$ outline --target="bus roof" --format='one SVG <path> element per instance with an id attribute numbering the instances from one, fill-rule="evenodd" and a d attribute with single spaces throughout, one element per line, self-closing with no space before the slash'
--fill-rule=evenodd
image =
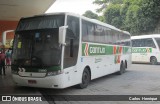
<path id="1" fill-rule="evenodd" d="M 154 37 L 160 38 L 160 34 L 151 34 L 149 35 L 142 35 L 136 36 L 132 36 L 131 39 L 137 39 L 150 38 L 156 38 Z"/>
<path id="2" fill-rule="evenodd" d="M 104 23 L 100 21 L 95 19 L 91 19 L 81 15 L 73 13 L 67 12 L 56 12 L 54 13 L 48 13 L 37 15 L 36 15 L 29 17 L 22 17 L 22 19 L 34 17 L 41 16 L 45 16 L 52 15 L 63 14 L 70 15 L 81 18 L 82 19 L 89 21 L 93 23 L 97 23 L 98 24 L 109 28 L 123 33 L 126 34 L 130 35 L 130 33 L 126 31 L 121 30 L 113 26 L 106 23 Z"/>

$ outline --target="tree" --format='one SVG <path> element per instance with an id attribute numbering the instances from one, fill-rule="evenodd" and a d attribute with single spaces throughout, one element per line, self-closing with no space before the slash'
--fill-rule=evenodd
<path id="1" fill-rule="evenodd" d="M 125 25 L 125 29 L 130 31 L 132 33 L 138 34 L 136 33 L 140 32 L 139 22 L 140 22 L 138 17 L 140 16 L 138 12 L 139 12 L 140 8 L 138 5 L 133 5 L 129 7 L 127 13 L 126 14 Z"/>
<path id="2" fill-rule="evenodd" d="M 110 2 L 110 4 L 108 5 L 103 13 L 104 14 L 105 22 L 115 26 L 121 29 L 129 31 L 131 34 L 135 35 L 139 34 L 143 34 L 154 31 L 155 28 L 157 24 L 160 17 L 160 4 L 159 0 L 123 0 L 123 2 L 116 2 L 116 0 L 110 0 Z M 101 0 L 96 0 L 96 3 L 103 4 L 109 1 L 109 0 L 102 0 L 104 2 L 100 2 Z"/>
<path id="3" fill-rule="evenodd" d="M 91 13 L 86 13 L 89 18 L 99 19 L 100 21 L 105 22 L 114 26 L 121 29 L 125 30 L 129 32 L 133 35 L 144 34 L 151 32 L 153 32 L 157 24 L 160 19 L 160 4 L 159 0 L 95 0 L 93 3 L 101 6 L 97 9 L 98 11 L 103 13 L 103 15 L 98 17 L 98 18 Z"/>
<path id="4" fill-rule="evenodd" d="M 87 11 L 83 14 L 83 16 L 93 19 L 98 19 L 99 18 L 98 15 L 89 10 Z"/>
<path id="5" fill-rule="evenodd" d="M 112 4 L 108 6 L 106 10 L 105 10 L 103 15 L 104 15 L 105 22 L 114 26 L 118 28 L 121 28 L 122 22 L 120 13 L 121 5 L 119 4 Z"/>
<path id="6" fill-rule="evenodd" d="M 141 24 L 143 28 L 142 31 L 142 32 L 146 33 L 145 32 L 155 31 L 154 30 L 157 24 L 160 19 L 160 4 L 159 0 L 142 0 L 142 2 L 140 6 L 141 7 L 141 11 L 143 15 L 143 20 Z"/>
<path id="7" fill-rule="evenodd" d="M 128 10 L 127 10 L 126 14 L 125 23 L 124 22 L 125 28 L 126 30 L 133 34 L 143 34 L 154 31 L 155 28 L 158 22 L 158 18 L 160 17 L 160 3 L 158 1 L 160 0 L 133 0 L 131 1 L 130 1 Z"/>
<path id="8" fill-rule="evenodd" d="M 97 9 L 97 12 L 100 12 L 98 13 L 103 12 L 103 10 L 105 10 L 110 3 L 115 4 L 122 4 L 123 2 L 123 0 L 96 0 L 92 3 L 99 5 L 100 5 L 100 8 Z"/>
<path id="9" fill-rule="evenodd" d="M 98 19 L 99 21 L 104 22 L 105 22 L 105 20 L 104 16 L 99 16 Z"/>

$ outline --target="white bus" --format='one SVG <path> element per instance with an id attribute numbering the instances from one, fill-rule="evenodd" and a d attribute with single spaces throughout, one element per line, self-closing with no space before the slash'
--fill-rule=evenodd
<path id="1" fill-rule="evenodd" d="M 154 65 L 158 63 L 159 61 L 160 63 L 160 34 L 151 34 L 153 35 L 149 35 L 133 36 L 131 37 L 132 41 L 132 62 L 141 63 L 150 63 Z"/>
<path id="2" fill-rule="evenodd" d="M 13 44 L 12 71 L 12 75 L 15 83 L 20 86 L 40 87 L 49 88 L 58 88 L 60 89 L 75 85 L 76 85 L 80 88 L 86 88 L 91 80 L 100 77 L 116 72 L 120 74 L 124 73 L 125 69 L 131 64 L 131 49 L 130 45 L 131 41 L 129 33 L 118 29 L 113 26 L 106 24 L 96 20 L 91 19 L 78 15 L 70 13 L 56 13 L 52 14 L 39 15 L 20 19 L 19 23 L 15 32 L 14 45 Z M 129 39 L 127 41 L 121 41 Z"/>

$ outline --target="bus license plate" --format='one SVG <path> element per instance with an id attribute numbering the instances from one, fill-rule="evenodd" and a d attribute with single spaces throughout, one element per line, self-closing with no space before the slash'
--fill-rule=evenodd
<path id="1" fill-rule="evenodd" d="M 37 83 L 36 80 L 28 80 L 28 83 L 31 84 L 36 84 Z"/>

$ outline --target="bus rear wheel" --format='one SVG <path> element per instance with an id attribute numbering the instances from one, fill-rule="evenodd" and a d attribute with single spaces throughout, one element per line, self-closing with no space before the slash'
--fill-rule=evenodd
<path id="1" fill-rule="evenodd" d="M 118 71 L 118 75 L 122 75 L 125 71 L 125 66 L 123 62 L 122 62 L 120 66 L 120 70 Z"/>
<path id="2" fill-rule="evenodd" d="M 157 58 L 153 56 L 152 56 L 150 60 L 150 61 L 152 65 L 156 65 L 157 63 Z"/>
<path id="3" fill-rule="evenodd" d="M 78 88 L 82 89 L 87 87 L 89 84 L 91 77 L 89 70 L 86 68 L 85 68 L 82 75 L 82 80 L 81 84 L 78 85 Z"/>

